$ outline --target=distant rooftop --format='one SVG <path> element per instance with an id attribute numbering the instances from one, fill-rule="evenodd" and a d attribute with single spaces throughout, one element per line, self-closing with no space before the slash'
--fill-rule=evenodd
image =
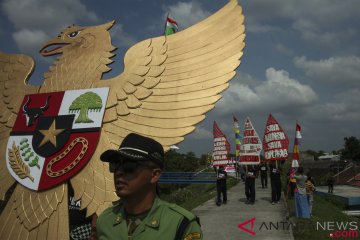
<path id="1" fill-rule="evenodd" d="M 327 153 L 324 153 L 324 155 L 318 157 L 319 160 L 324 160 L 339 161 L 340 159 L 340 155 L 336 155 Z"/>

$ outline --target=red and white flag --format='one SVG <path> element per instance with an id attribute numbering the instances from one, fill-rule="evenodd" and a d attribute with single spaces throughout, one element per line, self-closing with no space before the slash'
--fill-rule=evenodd
<path id="1" fill-rule="evenodd" d="M 230 164 L 229 152 L 230 150 L 230 145 L 225 135 L 220 129 L 216 122 L 214 120 L 213 129 L 213 135 L 214 139 L 213 140 L 214 144 L 213 155 L 213 166 L 218 166 L 222 165 L 223 166 Z"/>
<path id="2" fill-rule="evenodd" d="M 289 142 L 288 138 L 283 130 L 274 117 L 270 114 L 269 115 L 265 129 L 265 131 L 263 141 L 263 146 L 265 158 L 266 160 L 270 160 L 274 161 L 279 160 L 286 160 L 288 157 L 288 148 Z"/>

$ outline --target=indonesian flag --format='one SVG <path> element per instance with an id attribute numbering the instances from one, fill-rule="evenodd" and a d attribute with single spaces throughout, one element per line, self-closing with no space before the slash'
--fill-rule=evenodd
<path id="1" fill-rule="evenodd" d="M 173 19 L 169 17 L 167 17 L 165 31 L 165 36 L 173 34 L 177 32 L 178 30 L 178 26 L 177 22 Z"/>
<path id="2" fill-rule="evenodd" d="M 301 133 L 301 128 L 299 124 L 297 122 L 296 127 L 296 129 L 294 143 L 293 152 L 293 156 L 292 167 L 297 168 L 299 166 L 298 162 L 300 157 L 299 156 L 299 151 L 300 139 L 302 138 Z"/>
<path id="3" fill-rule="evenodd" d="M 297 139 L 301 139 L 302 138 L 301 133 L 301 128 L 299 124 L 296 124 L 296 133 L 295 138 Z"/>

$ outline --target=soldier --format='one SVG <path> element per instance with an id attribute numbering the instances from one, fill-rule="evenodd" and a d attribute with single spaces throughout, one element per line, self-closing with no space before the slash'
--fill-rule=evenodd
<path id="1" fill-rule="evenodd" d="M 267 188 L 267 177 L 268 179 L 267 173 L 268 169 L 267 165 L 265 161 L 261 161 L 260 169 L 260 173 L 262 188 Z"/>
<path id="2" fill-rule="evenodd" d="M 227 202 L 227 187 L 226 183 L 227 177 L 227 172 L 225 171 L 223 166 L 219 166 L 219 170 L 217 172 L 217 200 L 216 205 L 219 206 L 221 205 L 221 195 L 222 193 L 223 200 L 223 204 L 226 204 Z"/>
<path id="3" fill-rule="evenodd" d="M 182 239 L 186 240 L 195 239 L 203 239 L 200 226 L 195 215 L 188 211 L 176 205 L 161 200 L 156 193 L 157 184 L 160 178 L 164 164 L 164 153 L 162 145 L 155 140 L 132 133 L 125 137 L 118 150 L 106 150 L 100 157 L 101 160 L 109 163 L 110 172 L 114 173 L 114 180 L 116 193 L 121 199 L 112 206 L 104 211 L 98 218 L 96 227 L 97 233 L 97 239 L 121 239 L 125 240 L 129 239 L 136 240 L 161 239 L 165 240 Z"/>
<path id="4" fill-rule="evenodd" d="M 279 202 L 281 198 L 281 173 L 279 168 L 277 168 L 275 164 L 272 164 L 270 170 L 271 188 L 271 202 L 274 206 L 274 204 Z"/>
<path id="5" fill-rule="evenodd" d="M 247 200 L 245 203 L 248 204 L 254 204 L 255 202 L 255 195 L 256 197 L 255 190 L 255 184 L 256 172 L 255 168 L 251 165 L 250 164 L 246 173 L 245 186 L 245 193 Z"/>

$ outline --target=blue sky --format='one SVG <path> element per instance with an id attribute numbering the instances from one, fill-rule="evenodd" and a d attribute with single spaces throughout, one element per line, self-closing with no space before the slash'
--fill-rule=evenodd
<path id="1" fill-rule="evenodd" d="M 246 45 L 240 66 L 235 77 L 230 83 L 230 87 L 223 93 L 223 97 L 202 123 L 198 124 L 196 131 L 185 137 L 185 141 L 179 145 L 181 152 L 193 151 L 199 154 L 212 151 L 212 126 L 214 119 L 226 135 L 230 143 L 234 142 L 232 115 L 237 116 L 241 129 L 248 115 L 262 139 L 268 114 L 272 113 L 283 128 L 290 139 L 290 152 L 292 148 L 296 120 L 302 127 L 302 143 L 300 150 L 308 149 L 330 151 L 342 148 L 344 142 L 343 138 L 349 136 L 360 137 L 360 48 L 359 15 L 360 1 L 354 0 L 335 1 L 325 0 L 310 1 L 282 0 L 239 0 L 245 16 Z M 116 19 L 116 25 L 110 30 L 114 47 L 118 47 L 115 63 L 111 65 L 113 71 L 107 77 L 121 73 L 123 56 L 127 49 L 139 41 L 163 34 L 165 17 L 168 12 L 179 24 L 179 30 L 184 29 L 207 17 L 226 4 L 226 0 L 209 1 L 203 0 L 166 1 L 162 0 L 108 0 L 104 1 L 88 0 L 65 0 L 61 1 L 39 0 L 3 0 L 0 4 L 0 27 L 1 51 L 9 53 L 22 53 L 30 55 L 36 60 L 37 67 L 29 82 L 33 84 L 41 84 L 43 75 L 54 59 L 41 57 L 38 52 L 44 42 L 56 36 L 64 28 L 71 24 L 82 25 L 98 25 Z"/>

